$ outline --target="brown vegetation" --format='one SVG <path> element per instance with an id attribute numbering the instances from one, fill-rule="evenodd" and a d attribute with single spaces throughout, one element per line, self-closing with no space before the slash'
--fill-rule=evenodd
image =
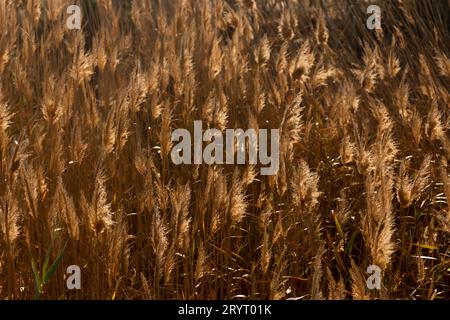
<path id="1" fill-rule="evenodd" d="M 44 288 L 43 299 L 283 299 L 300 297 L 304 299 L 450 299 L 450 180 L 446 163 L 450 158 L 450 66 L 449 1 L 380 1 L 382 31 L 366 29 L 368 1 L 250 0 L 136 0 L 130 1 L 0 0 L 0 299 L 33 299 L 32 255 L 41 266 L 51 243 L 53 260 L 68 242 L 60 269 Z M 281 129 L 280 170 L 276 176 L 260 176 L 257 166 L 241 165 L 174 165 L 170 157 L 172 129 L 192 127 L 193 120 L 202 120 L 206 128 L 277 128 Z M 82 290 L 67 291 L 64 279 L 65 268 L 73 263 L 82 267 Z M 83 30 L 66 29 L 66 7 L 74 2 L 83 6 Z M 382 268 L 382 290 L 367 290 L 365 269 L 372 264 Z"/>

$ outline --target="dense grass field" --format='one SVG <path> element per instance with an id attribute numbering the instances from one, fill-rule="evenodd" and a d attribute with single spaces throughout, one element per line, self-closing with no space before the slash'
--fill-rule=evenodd
<path id="1" fill-rule="evenodd" d="M 120 0 L 0 0 L 0 299 L 450 299 L 450 169 L 450 0 L 334 0 Z M 171 158 L 173 129 L 184 128 L 192 132 L 194 121 L 202 120 L 203 129 L 280 129 L 279 169 L 276 175 L 260 176 L 260 165 L 174 164 Z M 67 28 L 67 6 L 74 4 L 82 8 L 81 30 Z M 72 264 L 81 267 L 81 289 L 68 290 L 66 268 Z M 381 30 L 367 28 L 367 7 L 374 3 L 381 8 Z M 368 287 L 368 266 L 378 266 L 381 289 Z"/>

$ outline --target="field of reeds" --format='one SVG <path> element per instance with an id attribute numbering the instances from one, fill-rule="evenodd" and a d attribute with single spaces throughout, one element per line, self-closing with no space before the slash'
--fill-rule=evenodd
<path id="1" fill-rule="evenodd" d="M 450 299 L 450 146 L 450 0 L 357 1 L 353 0 L 123 0 L 0 0 L 0 299 L 34 299 L 37 291 L 42 299 Z M 194 120 L 202 120 L 204 128 L 280 129 L 280 169 L 275 176 L 260 176 L 258 165 L 174 165 L 170 156 L 172 131 L 177 128 L 191 129 Z M 73 3 L 82 9 L 82 29 L 68 30 L 66 8 Z M 374 3 L 381 7 L 381 30 L 366 28 L 367 6 Z M 81 290 L 68 290 L 66 267 L 77 264 L 81 270 Z M 369 289 L 367 269 L 372 264 L 381 269 L 381 289 Z M 50 275 L 39 272 L 57 260 Z"/>

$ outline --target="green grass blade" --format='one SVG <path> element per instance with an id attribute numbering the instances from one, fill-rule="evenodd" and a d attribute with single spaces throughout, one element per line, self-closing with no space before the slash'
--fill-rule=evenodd
<path id="1" fill-rule="evenodd" d="M 342 228 L 340 223 L 339 222 L 337 215 L 334 212 L 333 215 L 336 227 L 337 227 L 339 233 L 343 240 L 344 238 L 345 240 L 345 236 Z"/>
<path id="2" fill-rule="evenodd" d="M 67 245 L 67 241 L 64 247 L 56 259 L 50 267 L 44 276 L 43 283 L 48 283 L 49 280 L 55 272 L 56 272 L 57 268 L 61 262 Z"/>
<path id="3" fill-rule="evenodd" d="M 49 265 L 50 253 L 52 248 L 52 244 L 50 244 L 47 252 L 46 255 L 42 270 L 42 275 L 45 275 L 47 273 L 48 265 Z"/>
<path id="4" fill-rule="evenodd" d="M 42 283 L 40 275 L 33 257 L 31 257 L 31 263 L 32 267 L 33 275 L 35 286 L 35 299 L 38 300 L 40 299 L 40 296 L 42 288 Z"/>

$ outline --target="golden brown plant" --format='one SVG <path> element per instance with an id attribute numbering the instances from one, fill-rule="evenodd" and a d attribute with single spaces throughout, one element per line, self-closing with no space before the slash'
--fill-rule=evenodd
<path id="1" fill-rule="evenodd" d="M 81 267 L 82 289 L 73 291 L 66 288 L 62 266 L 47 285 L 41 298 L 50 299 L 299 299 L 450 299 L 450 180 L 447 165 L 450 155 L 450 66 L 449 1 L 382 1 L 382 30 L 366 29 L 368 1 L 240 0 L 132 0 L 126 1 L 0 0 L 0 299 L 31 299 L 34 289 L 30 253 L 40 266 L 51 244 L 53 260 L 68 242 L 61 266 L 75 264 Z M 280 129 L 280 167 L 276 176 L 259 176 L 259 164 L 228 165 L 176 165 L 171 161 L 172 131 L 180 127 L 192 132 L 194 120 L 203 121 L 203 129 Z M 72 4 L 82 7 L 82 29 L 68 30 L 66 8 Z M 381 267 L 382 290 L 370 290 L 366 283 L 368 265 Z"/>

